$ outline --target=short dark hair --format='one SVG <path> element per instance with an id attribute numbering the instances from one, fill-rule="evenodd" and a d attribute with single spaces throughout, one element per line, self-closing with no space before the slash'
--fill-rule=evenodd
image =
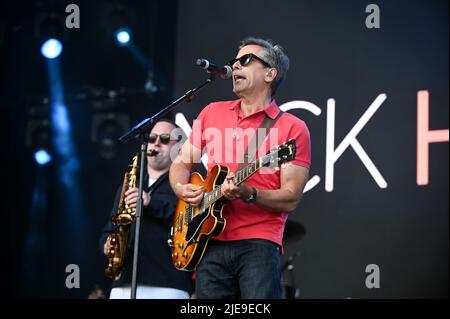
<path id="1" fill-rule="evenodd" d="M 263 54 L 262 58 L 273 67 L 277 69 L 277 73 L 276 77 L 273 81 L 271 87 L 271 95 L 274 96 L 277 90 L 286 77 L 287 72 L 289 68 L 289 58 L 285 53 L 282 47 L 271 40 L 266 40 L 261 38 L 255 37 L 247 37 L 240 42 L 239 50 L 248 45 L 257 45 L 263 47 Z"/>
<path id="2" fill-rule="evenodd" d="M 174 126 L 175 128 L 177 133 L 179 133 L 178 137 L 178 141 L 185 140 L 187 139 L 186 135 L 183 129 L 182 129 L 176 124 L 174 120 L 173 120 L 169 118 L 165 117 L 156 121 L 155 124 L 161 122 L 165 122 L 170 124 Z"/>
<path id="3" fill-rule="evenodd" d="M 166 122 L 172 124 L 175 128 L 179 128 L 179 127 L 175 122 L 175 121 L 170 118 L 164 117 L 160 119 L 158 119 L 155 123 L 155 124 L 159 122 Z"/>

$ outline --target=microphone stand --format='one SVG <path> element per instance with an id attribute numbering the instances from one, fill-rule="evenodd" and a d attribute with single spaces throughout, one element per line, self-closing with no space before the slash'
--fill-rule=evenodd
<path id="1" fill-rule="evenodd" d="M 205 86 L 212 83 L 215 79 L 215 75 L 211 75 L 205 82 L 198 86 L 188 91 L 179 98 L 167 106 L 151 117 L 145 119 L 136 125 L 118 139 L 123 143 L 126 143 L 132 139 L 139 139 L 142 134 L 149 132 L 152 127 L 154 122 L 161 118 L 170 112 L 179 104 L 185 100 L 190 103 L 196 93 Z"/>
<path id="2" fill-rule="evenodd" d="M 125 143 L 133 139 L 138 139 L 141 141 L 139 185 L 138 192 L 138 199 L 135 217 L 134 248 L 132 272 L 131 299 L 136 299 L 137 283 L 137 270 L 140 229 L 143 203 L 142 200 L 143 186 L 145 162 L 148 142 L 148 134 L 155 123 L 174 109 L 179 104 L 184 101 L 191 102 L 195 94 L 205 86 L 212 83 L 215 79 L 215 75 L 211 75 L 208 79 L 200 85 L 186 92 L 186 93 L 151 117 L 145 119 L 136 125 L 118 139 L 123 143 Z"/>

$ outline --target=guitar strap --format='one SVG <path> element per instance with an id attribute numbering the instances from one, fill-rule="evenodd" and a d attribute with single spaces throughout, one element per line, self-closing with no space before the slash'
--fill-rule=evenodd
<path id="1" fill-rule="evenodd" d="M 252 139 L 247 146 L 247 149 L 245 150 L 243 158 L 235 172 L 239 171 L 241 169 L 253 160 L 257 151 L 261 145 L 268 135 L 271 129 L 282 115 L 285 113 L 280 111 L 278 115 L 273 119 L 266 115 L 264 119 L 256 131 Z M 265 132 L 264 136 L 259 136 L 258 131 L 259 133 L 260 129 L 264 129 Z"/>

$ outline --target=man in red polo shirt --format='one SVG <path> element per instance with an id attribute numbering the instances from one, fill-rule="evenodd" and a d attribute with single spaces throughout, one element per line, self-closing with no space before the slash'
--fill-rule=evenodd
<path id="1" fill-rule="evenodd" d="M 300 201 L 308 176 L 310 164 L 310 140 L 308 128 L 302 120 L 288 113 L 283 113 L 276 121 L 267 137 L 256 152 L 255 159 L 265 155 L 268 150 L 291 139 L 296 140 L 297 150 L 294 160 L 287 165 L 282 165 L 280 170 L 259 170 L 238 187 L 233 182 L 233 173 L 221 185 L 222 194 L 228 201 L 223 210 L 223 217 L 227 220 L 223 233 L 211 239 L 196 270 L 196 291 L 198 298 L 281 298 L 280 275 L 280 258 L 284 228 L 288 213 L 294 211 Z M 176 195 L 184 201 L 194 206 L 199 205 L 203 197 L 203 188 L 189 183 L 190 171 L 194 163 L 198 163 L 203 152 L 208 153 L 208 172 L 216 163 L 227 167 L 234 173 L 244 155 L 246 146 L 265 118 L 276 119 L 280 111 L 273 97 L 286 75 L 289 65 L 289 59 L 280 46 L 269 41 L 258 38 L 247 38 L 242 41 L 236 58 L 229 62 L 233 72 L 233 90 L 240 100 L 212 103 L 202 110 L 194 124 L 190 138 L 185 143 L 170 169 L 170 183 Z"/>

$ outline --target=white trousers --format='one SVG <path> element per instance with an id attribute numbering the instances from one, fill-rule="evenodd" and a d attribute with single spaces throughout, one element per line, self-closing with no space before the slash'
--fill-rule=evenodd
<path id="1" fill-rule="evenodd" d="M 159 287 L 138 285 L 136 293 L 136 299 L 189 299 L 189 294 L 185 291 L 173 288 Z M 116 287 L 112 289 L 110 295 L 109 299 L 130 299 L 131 295 L 131 286 L 125 286 L 121 287 Z"/>

